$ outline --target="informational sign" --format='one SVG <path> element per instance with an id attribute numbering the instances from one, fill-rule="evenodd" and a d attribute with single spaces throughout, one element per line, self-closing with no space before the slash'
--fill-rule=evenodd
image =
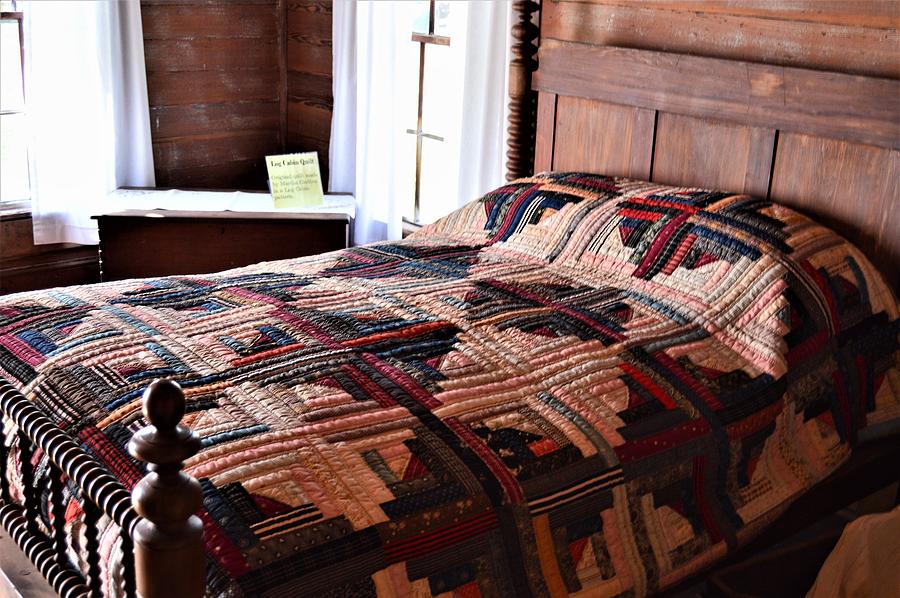
<path id="1" fill-rule="evenodd" d="M 274 200 L 275 208 L 295 208 L 321 206 L 324 200 L 318 158 L 316 152 L 309 152 L 285 155 L 267 156 L 266 159 L 270 190 Z"/>

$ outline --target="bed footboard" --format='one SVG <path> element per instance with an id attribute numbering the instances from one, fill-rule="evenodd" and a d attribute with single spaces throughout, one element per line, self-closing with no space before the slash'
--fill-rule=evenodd
<path id="1" fill-rule="evenodd" d="M 144 412 L 150 424 L 136 434 L 129 448 L 136 457 L 148 461 L 150 471 L 131 493 L 96 460 L 85 451 L 6 380 L 0 377 L 0 413 L 15 424 L 19 455 L 16 461 L 22 483 L 22 504 L 13 501 L 9 473 L 9 446 L 0 441 L 0 523 L 60 596 L 102 596 L 102 587 L 98 524 L 104 514 L 119 526 L 123 554 L 120 592 L 128 596 L 201 596 L 204 590 L 205 564 L 200 521 L 194 514 L 200 507 L 199 484 L 181 471 L 182 461 L 199 450 L 199 438 L 180 423 L 184 410 L 184 397 L 176 383 L 158 380 L 149 386 L 143 397 Z M 84 512 L 86 563 L 85 572 L 73 564 L 67 553 L 64 493 L 65 479 L 79 488 L 79 501 Z M 41 497 L 36 494 L 34 456 L 38 449 L 48 456 L 49 473 L 48 529 L 41 529 Z"/>

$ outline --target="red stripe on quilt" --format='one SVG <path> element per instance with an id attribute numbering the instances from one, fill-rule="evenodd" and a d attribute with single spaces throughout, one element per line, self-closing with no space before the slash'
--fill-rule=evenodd
<path id="1" fill-rule="evenodd" d="M 708 422 L 702 419 L 695 419 L 675 426 L 665 431 L 655 435 L 629 441 L 622 445 L 613 448 L 621 462 L 625 463 L 646 457 L 672 448 L 693 439 L 707 434 L 710 430 Z"/>
<path id="2" fill-rule="evenodd" d="M 779 400 L 766 407 L 761 410 L 751 414 L 740 420 L 726 426 L 725 430 L 728 437 L 733 440 L 746 437 L 762 429 L 770 423 L 782 412 L 784 405 L 784 401 Z"/>
<path id="3" fill-rule="evenodd" d="M 142 474 L 127 455 L 117 446 L 110 441 L 95 425 L 87 425 L 78 433 L 78 437 L 118 479 L 124 486 L 130 492 L 141 478 Z"/>
<path id="4" fill-rule="evenodd" d="M 669 396 L 647 376 L 639 370 L 630 364 L 624 362 L 618 366 L 624 372 L 649 392 L 663 405 L 669 410 L 677 409 L 677 405 L 670 396 Z"/>
<path id="5" fill-rule="evenodd" d="M 394 339 L 402 339 L 424 335 L 441 330 L 454 327 L 453 323 L 442 321 L 436 321 L 417 324 L 393 331 L 378 333 L 363 337 L 342 342 L 345 347 L 359 347 Z"/>
<path id="6" fill-rule="evenodd" d="M 415 400 L 430 410 L 443 405 L 440 401 L 435 398 L 404 372 L 386 363 L 371 353 L 363 353 L 361 356 L 363 360 L 399 386 L 405 391 Z"/>
<path id="7" fill-rule="evenodd" d="M 706 457 L 696 456 L 693 461 L 693 494 L 695 503 L 699 512 L 700 518 L 709 536 L 712 543 L 715 544 L 722 540 L 722 535 L 707 502 L 704 489 L 706 462 Z"/>
<path id="8" fill-rule="evenodd" d="M 447 417 L 444 423 L 468 446 L 476 453 L 492 472 L 503 487 L 511 503 L 520 503 L 524 498 L 523 492 L 515 477 L 506 466 L 486 444 L 464 424 L 455 417 Z"/>
<path id="9" fill-rule="evenodd" d="M 489 511 L 463 521 L 454 523 L 421 535 L 394 542 L 385 543 L 384 552 L 388 562 L 400 562 L 415 556 L 421 556 L 460 542 L 495 528 L 498 526 L 496 512 Z"/>
<path id="10" fill-rule="evenodd" d="M 801 266 L 806 273 L 812 278 L 820 290 L 827 303 L 835 332 L 841 330 L 841 324 L 838 311 L 830 288 L 820 272 L 815 269 L 809 261 L 805 260 L 801 262 Z"/>
<path id="11" fill-rule="evenodd" d="M 370 378 L 361 372 L 355 366 L 348 364 L 341 365 L 341 370 L 347 374 L 369 397 L 383 407 L 393 407 L 397 405 L 396 400 L 386 391 Z"/>
<path id="12" fill-rule="evenodd" d="M 672 209 L 682 212 L 686 212 L 692 214 L 696 213 L 702 209 L 698 207 L 683 203 L 679 203 L 656 199 L 652 199 L 648 197 L 635 197 L 627 199 L 631 203 L 647 205 Z"/>
<path id="13" fill-rule="evenodd" d="M 516 214 L 520 206 L 531 199 L 530 195 L 534 191 L 541 188 L 543 184 L 534 184 L 527 188 L 521 190 L 517 198 L 510 204 L 504 217 L 504 222 L 502 228 L 493 236 L 492 240 L 502 239 L 512 225 L 515 220 L 511 217 Z M 515 221 L 518 222 L 517 218 Z"/>
<path id="14" fill-rule="evenodd" d="M 30 366 L 35 366 L 40 364 L 46 359 L 43 355 L 25 342 L 13 335 L 2 335 L 0 338 L 0 344 L 8 348 L 17 358 L 22 360 Z"/>
<path id="15" fill-rule="evenodd" d="M 708 388 L 704 386 L 695 379 L 676 361 L 663 351 L 658 351 L 652 355 L 659 364 L 663 366 L 685 384 L 713 410 L 719 410 L 723 408 L 721 404 Z"/>
<path id="16" fill-rule="evenodd" d="M 209 515 L 204 508 L 197 514 L 203 523 L 204 542 L 208 554 L 217 561 L 222 568 L 233 578 L 238 578 L 252 570 L 238 548 L 229 538 L 225 532 Z"/>
<path id="17" fill-rule="evenodd" d="M 793 367 L 810 357 L 818 353 L 828 341 L 831 336 L 827 330 L 821 330 L 800 343 L 788 352 L 786 357 L 789 368 Z"/>
<path id="18" fill-rule="evenodd" d="M 622 208 L 618 211 L 619 215 L 635 219 L 644 220 L 656 221 L 666 216 L 664 213 L 649 211 L 645 211 L 631 208 Z"/>
<path id="19" fill-rule="evenodd" d="M 649 271 L 680 225 L 686 221 L 691 215 L 690 213 L 681 213 L 664 226 L 662 230 L 657 235 L 641 262 L 632 275 L 635 277 L 641 277 Z"/>

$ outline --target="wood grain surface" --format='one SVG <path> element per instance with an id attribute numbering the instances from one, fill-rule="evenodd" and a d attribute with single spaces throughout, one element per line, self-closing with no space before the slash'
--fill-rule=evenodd
<path id="1" fill-rule="evenodd" d="M 613 104 L 576 97 L 560 96 L 557 103 L 556 120 L 557 127 L 556 136 L 558 142 L 553 159 L 553 167 L 557 170 L 584 170 L 644 180 L 649 180 L 653 147 L 654 111 L 636 107 Z"/>
<path id="2" fill-rule="evenodd" d="M 141 6 L 157 185 L 220 188 L 266 189 L 265 154 L 316 150 L 326 181 L 332 110 L 331 0 L 239 0 L 232 2 L 173 0 L 142 0 Z"/>
<path id="3" fill-rule="evenodd" d="M 772 176 L 771 199 L 797 208 L 838 231 L 866 253 L 896 290 L 900 290 L 900 151 L 798 134 L 785 133 L 780 136 Z"/>
<path id="4" fill-rule="evenodd" d="M 543 3 L 542 38 L 605 45 L 646 49 L 759 62 L 776 65 L 803 67 L 885 77 L 900 77 L 900 63 L 897 59 L 899 9 L 893 1 L 819 2 L 815 0 L 800 2 L 634 2 L 595 0 L 590 2 L 553 1 Z"/>
<path id="5" fill-rule="evenodd" d="M 266 189 L 265 153 L 278 153 L 283 145 L 283 133 L 280 120 L 281 89 L 279 67 L 278 0 L 249 2 L 209 3 L 143 1 L 141 5 L 151 124 L 157 185 L 165 186 L 199 186 L 211 188 Z"/>
<path id="6" fill-rule="evenodd" d="M 766 197 L 774 147 L 775 130 L 727 123 L 670 113 L 660 113 L 656 131 L 652 180 L 668 184 L 706 187 Z"/>
<path id="7" fill-rule="evenodd" d="M 536 89 L 564 95 L 584 97 L 622 104 L 777 129 L 817 134 L 900 149 L 900 81 L 878 78 L 662 52 L 545 41 L 539 53 L 540 68 L 534 77 Z"/>

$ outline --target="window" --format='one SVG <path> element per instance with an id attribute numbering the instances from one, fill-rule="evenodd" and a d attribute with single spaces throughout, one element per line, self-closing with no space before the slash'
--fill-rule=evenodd
<path id="1" fill-rule="evenodd" d="M 5 1 L 0 3 L 0 83 L 0 211 L 18 210 L 28 207 L 30 195 L 27 143 L 27 124 L 25 110 L 23 78 L 23 40 L 22 13 L 15 10 L 15 2 Z"/>
<path id="2" fill-rule="evenodd" d="M 464 66 L 463 45 L 465 34 L 467 3 L 454 3 L 449 1 L 421 0 L 415 3 L 409 51 L 415 54 L 416 76 L 417 113 L 410 115 L 411 126 L 405 130 L 415 148 L 415 162 L 409 166 L 415 169 L 410 197 L 405 203 L 404 220 L 417 224 L 430 222 L 443 215 L 454 207 L 457 167 L 460 151 L 458 133 L 460 129 L 462 94 L 461 80 Z"/>

